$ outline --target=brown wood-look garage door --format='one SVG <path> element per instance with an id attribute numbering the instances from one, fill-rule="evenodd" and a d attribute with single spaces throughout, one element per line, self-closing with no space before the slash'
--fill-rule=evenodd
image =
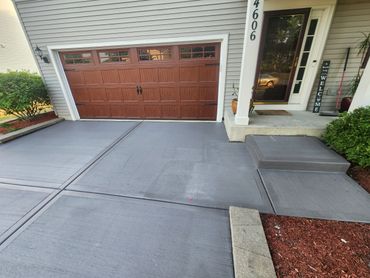
<path id="1" fill-rule="evenodd" d="M 217 111 L 220 44 L 210 44 L 148 47 L 116 49 L 105 49 L 61 52 L 60 55 L 67 78 L 81 118 L 176 119 L 215 120 Z"/>

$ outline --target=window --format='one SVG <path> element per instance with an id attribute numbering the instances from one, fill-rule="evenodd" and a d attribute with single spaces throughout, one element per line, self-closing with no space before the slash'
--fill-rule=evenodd
<path id="1" fill-rule="evenodd" d="M 129 51 L 127 50 L 120 50 L 110 51 L 111 50 L 107 51 L 98 52 L 100 63 L 112 63 L 121 62 L 126 63 L 124 62 L 129 62 Z"/>
<path id="2" fill-rule="evenodd" d="M 298 71 L 295 83 L 293 90 L 293 93 L 296 94 L 300 93 L 301 86 L 304 75 L 307 65 L 308 59 L 311 49 L 315 34 L 318 23 L 318 19 L 312 19 L 310 22 L 308 31 L 305 43 L 304 45 L 302 57 L 298 68 Z"/>
<path id="3" fill-rule="evenodd" d="M 195 46 L 193 47 L 189 46 L 185 46 L 180 48 L 180 58 L 183 59 L 210 59 L 215 58 L 215 46 Z"/>
<path id="4" fill-rule="evenodd" d="M 170 60 L 171 58 L 171 48 L 167 47 L 162 47 L 164 48 L 150 48 L 140 49 L 138 50 L 139 58 L 140 61 L 163 60 Z"/>
<path id="5" fill-rule="evenodd" d="M 63 56 L 65 64 L 85 64 L 92 63 L 92 57 L 91 52 L 87 52 L 83 53 L 64 53 Z"/>

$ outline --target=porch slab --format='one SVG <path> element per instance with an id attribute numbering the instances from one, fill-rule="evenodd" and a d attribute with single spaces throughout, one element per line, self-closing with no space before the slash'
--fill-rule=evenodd
<path id="1" fill-rule="evenodd" d="M 251 135 L 304 135 L 308 136 L 321 137 L 328 123 L 335 119 L 335 117 L 323 117 L 308 111 L 288 111 L 292 116 L 274 115 L 275 116 L 257 115 L 254 111 L 250 119 L 250 124 L 244 126 L 235 124 L 235 116 L 228 108 L 224 115 L 224 122 L 228 137 L 230 141 L 237 141 L 244 142 L 246 136 Z"/>
<path id="2" fill-rule="evenodd" d="M 228 210 L 209 209 L 190 206 L 91 194 L 65 192 L 22 232 L 0 249 L 0 277 L 136 277 L 140 278 L 153 277 L 171 278 L 176 277 L 191 277 L 234 278 Z"/>
<path id="3" fill-rule="evenodd" d="M 74 190 L 169 201 L 178 203 L 191 204 L 210 207 L 227 208 L 231 205 L 236 206 L 256 208 L 264 212 L 272 212 L 271 206 L 252 160 L 246 149 L 244 144 L 227 142 L 227 138 L 222 124 L 208 123 L 155 123 L 145 122 L 128 137 L 119 143 L 102 159 L 66 189 Z"/>
<path id="4" fill-rule="evenodd" d="M 285 215 L 323 219 L 362 222 L 370 223 L 370 195 L 359 185 L 344 173 L 334 173 L 290 171 L 259 169 L 260 174 L 275 211 L 280 215 Z"/>
<path id="5" fill-rule="evenodd" d="M 247 137 L 246 142 L 247 148 L 254 158 L 258 169 L 264 169 L 300 170 L 309 171 L 346 172 L 350 166 L 350 163 L 341 156 L 329 148 L 322 142 L 318 138 L 305 136 L 259 136 L 251 135 Z"/>

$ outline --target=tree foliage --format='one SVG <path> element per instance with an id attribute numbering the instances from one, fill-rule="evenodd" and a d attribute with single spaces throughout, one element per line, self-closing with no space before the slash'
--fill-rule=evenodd
<path id="1" fill-rule="evenodd" d="M 50 100 L 45 86 L 40 76 L 37 74 L 26 71 L 10 71 L 6 73 L 0 73 L 0 109 L 4 110 L 8 114 L 12 114 L 21 119 L 29 119 L 34 117 L 42 111 L 42 106 L 50 104 Z"/>

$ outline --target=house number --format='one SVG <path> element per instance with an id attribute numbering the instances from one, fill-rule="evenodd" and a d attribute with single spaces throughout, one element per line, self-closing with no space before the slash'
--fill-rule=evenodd
<path id="1" fill-rule="evenodd" d="M 258 5 L 259 7 L 259 0 L 254 0 L 253 7 L 254 5 L 255 9 L 252 14 L 253 22 L 252 20 L 251 27 L 252 31 L 250 35 L 250 40 L 254 41 L 256 38 L 256 30 L 258 26 L 258 24 L 257 20 L 259 16 Z"/>

